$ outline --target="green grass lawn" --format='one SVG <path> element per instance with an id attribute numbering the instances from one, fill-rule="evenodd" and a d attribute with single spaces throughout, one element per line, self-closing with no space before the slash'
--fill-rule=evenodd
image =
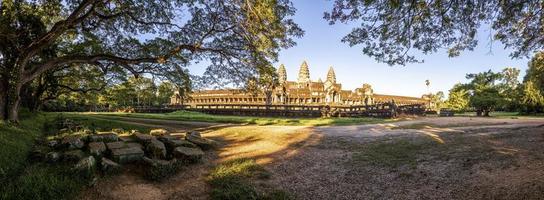
<path id="1" fill-rule="evenodd" d="M 490 117 L 501 118 L 540 118 L 544 117 L 544 114 L 536 114 L 532 115 L 528 114 L 524 114 L 517 112 L 508 112 L 498 111 L 496 112 L 490 112 Z M 476 117 L 476 112 L 465 112 L 463 113 L 455 113 L 454 117 L 455 116 L 468 117 Z"/>
<path id="2" fill-rule="evenodd" d="M 76 113 L 85 116 L 92 116 L 107 117 L 111 119 L 115 119 L 115 117 L 131 117 L 136 118 L 159 119 L 171 120 L 188 121 L 214 122 L 223 123 L 236 123 L 245 124 L 268 125 L 295 125 L 314 126 L 337 125 L 343 125 L 362 124 L 375 123 L 390 122 L 398 119 L 386 119 L 365 117 L 361 118 L 290 118 L 268 117 L 231 116 L 217 115 L 213 115 L 196 112 L 182 111 L 177 111 L 170 113 L 105 113 Z"/>
<path id="3" fill-rule="evenodd" d="M 110 131 L 115 128 L 121 128 L 127 131 L 132 130 L 138 130 L 143 133 L 147 133 L 151 129 L 150 127 L 140 126 L 116 120 L 112 120 L 106 119 L 92 115 L 86 115 L 78 113 L 50 113 L 56 115 L 60 115 L 66 118 L 71 119 L 80 124 L 88 128 L 93 129 L 97 131 Z"/>
<path id="4" fill-rule="evenodd" d="M 0 186 L 0 199 L 31 199 L 35 200 L 46 199 L 73 199 L 76 194 L 87 184 L 87 180 L 71 170 L 72 165 L 64 163 L 51 164 L 38 162 L 33 162 L 28 159 L 28 156 L 35 146 L 37 141 L 51 135 L 57 134 L 54 128 L 54 120 L 58 117 L 58 113 L 34 113 L 22 112 L 19 126 L 13 126 L 0 122 Z M 141 127 L 114 121 L 101 119 L 96 119 L 88 116 L 78 115 L 64 115 L 64 117 L 69 118 L 87 127 L 93 126 L 97 130 L 110 130 L 113 128 L 122 128 L 126 130 L 137 129 L 141 131 L 148 131 L 147 127 Z"/>
<path id="5" fill-rule="evenodd" d="M 28 160 L 28 155 L 34 149 L 35 141 L 47 135 L 44 124 L 54 118 L 54 115 L 41 113 L 30 113 L 22 112 L 19 126 L 13 126 L 2 123 L 0 125 L 0 186 L 0 199 L 32 199 L 36 200 L 45 199 L 71 199 L 85 183 L 81 181 L 79 177 L 70 173 L 70 166 L 59 164 L 50 165 L 41 163 L 33 163 Z"/>

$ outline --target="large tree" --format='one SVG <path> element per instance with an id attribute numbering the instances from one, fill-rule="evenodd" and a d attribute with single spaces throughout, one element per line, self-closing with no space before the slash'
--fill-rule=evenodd
<path id="1" fill-rule="evenodd" d="M 457 112 L 462 112 L 466 111 L 469 107 L 469 94 L 466 88 L 463 84 L 457 83 L 449 90 L 449 94 L 448 98 L 445 102 L 446 106 L 447 107 Z"/>
<path id="2" fill-rule="evenodd" d="M 540 52 L 534 55 L 534 56 L 528 64 L 528 68 L 521 87 L 522 94 L 521 101 L 524 106 L 524 112 L 544 112 L 544 52 Z"/>
<path id="3" fill-rule="evenodd" d="M 113 68 L 128 71 L 134 74 L 148 73 L 157 74 L 168 74 L 186 71 L 181 68 L 193 62 L 208 60 L 210 64 L 207 74 L 213 78 L 222 79 L 226 78 L 236 82 L 251 76 L 256 76 L 260 68 L 270 67 L 270 62 L 276 60 L 279 49 L 294 46 L 292 36 L 301 36 L 304 32 L 289 18 L 296 12 L 289 0 L 143 0 L 136 1 L 118 0 L 57 0 L 41 1 L 19 0 L 2 0 L 0 4 L 0 118 L 14 121 L 18 121 L 18 111 L 21 101 L 21 92 L 27 84 L 49 71 L 64 67 L 72 67 L 83 64 L 109 71 Z"/>
<path id="4" fill-rule="evenodd" d="M 364 54 L 391 65 L 404 65 L 409 62 L 417 62 L 422 61 L 414 56 L 414 52 L 418 51 L 426 54 L 433 53 L 445 48 L 450 56 L 458 56 L 463 50 L 473 50 L 478 44 L 477 31 L 488 26 L 493 30 L 493 39 L 498 40 L 506 46 L 515 49 L 510 56 L 515 57 L 529 56 L 536 50 L 541 50 L 544 46 L 544 11 L 544 1 L 509 1 L 487 0 L 469 0 L 455 1 L 433 0 L 335 0 L 333 10 L 324 14 L 325 19 L 332 24 L 339 22 L 356 22 L 360 24 L 341 40 L 352 46 L 361 45 Z"/>
<path id="5" fill-rule="evenodd" d="M 495 109 L 495 108 L 500 107 L 504 104 L 504 95 L 500 91 L 501 86 L 500 82 L 503 78 L 503 74 L 499 72 L 497 73 L 490 70 L 484 72 L 472 74 L 467 74 L 466 78 L 471 81 L 463 86 L 468 90 L 469 96 L 469 105 L 475 109 L 477 113 L 477 116 L 489 116 L 489 113 Z"/>

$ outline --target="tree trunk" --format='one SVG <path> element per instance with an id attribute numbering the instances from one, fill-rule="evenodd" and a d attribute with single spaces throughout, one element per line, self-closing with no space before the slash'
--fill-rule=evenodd
<path id="1" fill-rule="evenodd" d="M 491 109 L 484 109 L 484 117 L 489 117 L 490 115 L 489 116 L 490 110 Z"/>
<path id="2" fill-rule="evenodd" d="M 476 112 L 477 116 L 482 116 L 482 110 L 481 109 L 477 109 Z"/>
<path id="3" fill-rule="evenodd" d="M 265 92 L 266 100 L 265 104 L 267 105 L 271 105 L 272 103 L 272 91 L 267 91 Z"/>
<path id="4" fill-rule="evenodd" d="M 7 109 L 8 91 L 7 93 L 8 87 L 8 82 L 7 78 L 5 74 L 2 74 L 5 76 L 0 75 L 0 78 L 2 78 L 0 82 L 0 120 L 7 120 L 8 116 L 7 113 Z"/>
<path id="5" fill-rule="evenodd" d="M 7 119 L 7 110 L 6 106 L 7 94 L 4 89 L 4 88 L 0 86 L 0 120 L 4 120 Z"/>
<path id="6" fill-rule="evenodd" d="M 9 91 L 8 92 L 8 106 L 7 104 L 8 111 L 7 109 L 8 115 L 8 121 L 18 123 L 19 119 L 19 108 L 21 99 L 20 96 L 22 85 L 19 80 L 19 82 L 13 86 L 11 86 Z"/>

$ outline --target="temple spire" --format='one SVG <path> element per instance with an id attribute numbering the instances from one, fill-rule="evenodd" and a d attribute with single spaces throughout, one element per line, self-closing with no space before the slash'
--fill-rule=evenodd
<path id="1" fill-rule="evenodd" d="M 278 72 L 278 80 L 280 84 L 284 84 L 287 80 L 287 76 L 285 66 L 282 64 L 281 64 L 278 69 L 277 74 Z"/>
<path id="2" fill-rule="evenodd" d="M 300 67 L 298 79 L 298 83 L 306 83 L 310 82 L 310 78 L 309 69 L 306 61 L 304 61 Z"/>
<path id="3" fill-rule="evenodd" d="M 332 66 L 329 69 L 328 73 L 327 74 L 327 79 L 325 79 L 331 83 L 336 83 L 336 78 L 334 70 Z"/>

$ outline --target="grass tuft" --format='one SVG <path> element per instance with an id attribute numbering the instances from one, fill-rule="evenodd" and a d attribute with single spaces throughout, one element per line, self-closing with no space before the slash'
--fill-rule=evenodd
<path id="1" fill-rule="evenodd" d="M 418 143 L 405 140 L 398 140 L 398 141 L 374 143 L 367 146 L 360 151 L 353 154 L 352 158 L 354 162 L 367 162 L 373 165 L 395 168 L 404 165 L 412 166 L 413 167 L 417 164 L 416 161 L 419 153 L 425 149 L 434 144 L 429 142 Z"/>
<path id="2" fill-rule="evenodd" d="M 253 180 L 264 179 L 270 178 L 271 174 L 260 165 L 257 164 L 254 160 L 245 158 L 228 161 L 219 165 L 212 171 L 208 178 L 208 182 L 213 188 L 211 195 L 211 199 L 222 200 L 243 200 L 266 199 L 292 199 L 289 194 L 281 190 L 273 190 L 270 192 L 259 192 L 258 188 L 254 185 Z"/>

